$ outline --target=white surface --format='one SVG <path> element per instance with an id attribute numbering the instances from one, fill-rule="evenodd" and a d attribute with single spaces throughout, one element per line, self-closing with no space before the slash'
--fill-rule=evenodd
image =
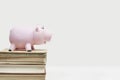
<path id="1" fill-rule="evenodd" d="M 120 13 L 120 0 L 0 0 L 0 49 L 7 48 L 9 47 L 9 31 L 13 24 L 14 25 L 22 25 L 26 24 L 31 25 L 38 24 L 42 24 L 44 25 L 53 32 L 53 36 L 51 42 L 46 45 L 48 50 L 48 65 L 64 65 L 68 66 L 77 65 L 75 66 L 82 65 L 120 65 Z"/>
<path id="2" fill-rule="evenodd" d="M 47 75 L 46 80 L 120 80 L 120 66 L 81 66 L 73 67 L 67 66 L 69 67 L 47 67 Z"/>

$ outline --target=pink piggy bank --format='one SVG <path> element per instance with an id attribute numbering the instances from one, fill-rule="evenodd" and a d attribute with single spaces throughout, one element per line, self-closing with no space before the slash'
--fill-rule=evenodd
<path id="1" fill-rule="evenodd" d="M 9 50 L 10 51 L 12 51 L 18 49 L 24 49 L 29 52 L 34 49 L 34 45 L 36 45 L 45 44 L 46 42 L 51 40 L 51 33 L 47 33 L 49 32 L 45 29 L 44 28 L 44 27 L 37 26 L 35 27 L 28 27 L 30 28 L 26 27 L 15 27 L 10 30 L 9 40 L 11 44 Z"/>

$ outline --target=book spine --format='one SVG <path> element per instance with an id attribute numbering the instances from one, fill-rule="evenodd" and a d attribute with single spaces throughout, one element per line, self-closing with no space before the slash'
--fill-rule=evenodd
<path id="1" fill-rule="evenodd" d="M 10 58 L 6 57 L 2 57 L 1 59 L 0 57 L 0 62 L 3 61 L 39 61 L 43 62 L 46 58 L 42 58 L 36 57 L 37 58 L 31 57 L 8 57 Z"/>
<path id="2" fill-rule="evenodd" d="M 0 58 L 4 57 L 8 58 L 11 57 L 37 57 L 42 58 L 46 57 L 46 56 L 45 52 L 44 54 L 34 53 L 18 53 L 20 54 L 16 53 L 7 53 L 3 54 L 5 53 L 0 53 Z"/>
<path id="3" fill-rule="evenodd" d="M 6 75 L 2 74 L 4 75 L 0 75 L 0 80 L 45 80 L 45 75 L 14 75 L 16 74 L 12 75 L 13 74 Z"/>

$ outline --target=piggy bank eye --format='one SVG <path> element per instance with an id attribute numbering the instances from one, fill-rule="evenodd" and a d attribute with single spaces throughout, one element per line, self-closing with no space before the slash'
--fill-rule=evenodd
<path id="1" fill-rule="evenodd" d="M 44 29 L 44 27 L 41 27 L 41 29 Z"/>

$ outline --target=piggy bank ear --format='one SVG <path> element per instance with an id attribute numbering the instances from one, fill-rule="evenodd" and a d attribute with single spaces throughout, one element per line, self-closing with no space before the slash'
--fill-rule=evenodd
<path id="1" fill-rule="evenodd" d="M 44 26 L 42 26 L 41 29 L 44 29 Z"/>
<path id="2" fill-rule="evenodd" d="M 39 31 L 39 27 L 36 27 L 35 31 L 38 32 Z"/>

